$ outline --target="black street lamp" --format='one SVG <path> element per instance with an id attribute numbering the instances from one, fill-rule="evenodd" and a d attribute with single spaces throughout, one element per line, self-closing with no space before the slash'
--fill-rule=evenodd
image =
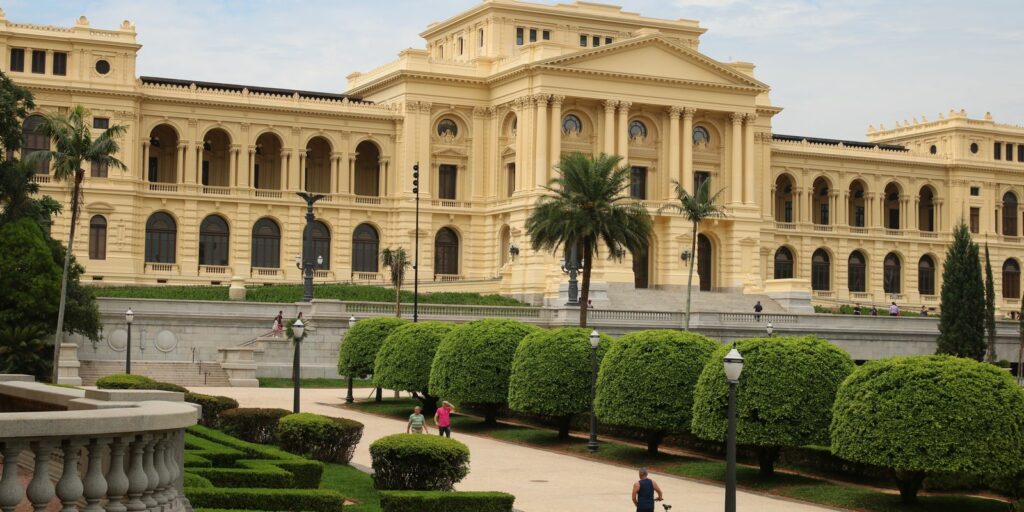
<path id="1" fill-rule="evenodd" d="M 315 202 L 327 196 L 320 194 L 312 194 L 305 192 L 300 192 L 296 193 L 307 202 L 306 225 L 303 235 L 302 264 L 304 284 L 304 294 L 302 300 L 304 302 L 311 302 L 313 298 L 314 261 L 312 259 L 313 248 L 312 247 L 312 231 L 315 218 L 313 211 L 313 206 Z M 322 263 L 322 257 L 318 260 Z"/>
<path id="2" fill-rule="evenodd" d="M 413 167 L 413 188 L 412 190 L 415 195 L 415 215 L 414 258 L 413 264 L 414 274 L 414 296 L 413 319 L 414 323 L 418 322 L 418 278 L 419 236 L 419 217 L 420 203 L 419 180 L 419 165 L 417 161 Z M 379 398 L 380 388 L 378 388 L 378 396 Z"/>
<path id="3" fill-rule="evenodd" d="M 582 266 L 578 256 L 578 250 L 576 244 L 572 244 L 567 247 L 566 258 L 561 261 L 561 271 L 569 276 L 567 294 L 568 295 L 567 306 L 578 306 L 579 302 L 578 295 L 579 295 L 577 275 Z"/>
<path id="4" fill-rule="evenodd" d="M 734 346 L 724 358 L 723 362 L 726 379 L 729 387 L 728 400 L 727 457 L 725 507 L 725 512 L 736 512 L 736 413 L 736 389 L 743 367 L 743 358 Z"/>
<path id="5" fill-rule="evenodd" d="M 131 333 L 131 329 L 134 317 L 134 312 L 130 307 L 125 313 L 125 318 L 127 326 L 126 358 L 125 374 L 131 374 L 131 350 L 132 346 Z"/>
<path id="6" fill-rule="evenodd" d="M 600 341 L 600 335 L 596 329 L 590 333 L 589 338 L 591 349 L 591 384 L 590 417 L 590 436 L 587 445 L 587 450 L 592 453 L 598 451 L 597 434 L 597 424 L 595 412 L 597 365 L 597 351 Z"/>
<path id="7" fill-rule="evenodd" d="M 347 394 L 345 402 L 350 404 L 354 402 L 353 391 L 353 376 L 349 373 L 347 380 Z M 356 322 L 356 318 L 352 315 L 349 320 L 348 325 L 350 330 L 355 326 Z"/>
<path id="8" fill-rule="evenodd" d="M 294 347 L 293 370 L 293 413 L 300 413 L 300 389 L 301 385 L 300 362 L 300 350 L 301 342 L 305 334 L 305 326 L 300 317 L 292 326 Z"/>

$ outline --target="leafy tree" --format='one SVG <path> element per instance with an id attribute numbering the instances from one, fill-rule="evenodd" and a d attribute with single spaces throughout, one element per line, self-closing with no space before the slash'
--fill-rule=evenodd
<path id="1" fill-rule="evenodd" d="M 659 209 L 659 213 L 666 208 L 673 209 L 681 213 L 692 223 L 691 246 L 691 258 L 688 279 L 685 330 L 689 330 L 692 292 L 692 280 L 697 260 L 696 247 L 699 225 L 704 219 L 723 217 L 725 216 L 724 208 L 717 204 L 718 199 L 721 194 L 722 190 L 710 196 L 710 180 L 703 180 L 693 196 L 678 181 L 674 181 L 676 197 L 679 203 L 665 206 Z"/>
<path id="2" fill-rule="evenodd" d="M 985 289 L 982 279 L 978 245 L 972 242 L 967 226 L 961 222 L 954 232 L 954 243 L 948 248 L 943 270 L 943 282 L 941 292 L 939 331 L 937 353 L 970 358 L 980 361 L 985 353 Z"/>
<path id="3" fill-rule="evenodd" d="M 22 161 L 3 161 L 0 165 L 0 199 L 0 224 L 5 224 L 23 218 L 30 218 L 44 228 L 50 225 L 52 216 L 61 213 L 61 204 L 49 196 L 38 198 L 39 186 L 32 178 L 36 171 L 35 167 Z"/>
<path id="4" fill-rule="evenodd" d="M 733 344 L 744 358 L 744 366 L 737 388 L 737 443 L 754 446 L 762 474 L 768 476 L 774 474 L 774 464 L 782 447 L 812 444 L 825 445 L 829 443 L 829 427 L 833 402 L 840 383 L 853 371 L 854 365 L 849 355 L 836 346 L 815 336 L 742 339 Z M 708 360 L 695 387 L 692 426 L 693 433 L 702 438 L 721 441 L 725 439 L 727 428 L 728 387 L 723 368 L 723 359 L 732 346 L 721 346 Z"/>
<path id="5" fill-rule="evenodd" d="M 524 337 L 538 331 L 536 327 L 511 319 L 483 319 L 459 325 L 446 335 L 439 346 L 432 365 L 430 380 L 430 394 L 457 402 L 482 406 L 485 412 L 485 424 L 495 424 L 498 410 L 507 402 L 510 373 L 515 350 Z"/>
<path id="6" fill-rule="evenodd" d="M 44 380 L 49 377 L 51 365 L 49 347 L 45 340 L 46 334 L 46 328 L 40 324 L 27 324 L 29 325 L 10 326 L 0 329 L 0 373 L 16 373 L 33 375 L 38 380 Z"/>
<path id="7" fill-rule="evenodd" d="M 1019 384 L 1024 385 L 1024 297 L 1022 297 L 1021 304 L 1021 308 L 1018 316 L 1019 322 L 1019 348 L 1018 355 L 1017 378 Z"/>
<path id="8" fill-rule="evenodd" d="M 893 469 L 903 502 L 913 503 L 926 473 L 964 473 L 989 476 L 1015 475 L 1024 468 L 1024 392 L 1004 370 L 967 359 L 941 356 L 897 357 L 869 362 L 854 371 L 839 389 L 835 402 L 831 427 L 831 446 L 834 453 L 845 459 Z"/>
<path id="9" fill-rule="evenodd" d="M 574 415 L 589 411 L 592 375 L 589 331 L 582 328 L 560 328 L 538 331 L 528 336 L 521 341 L 514 355 L 510 377 L 508 404 L 511 409 L 550 417 L 558 421 L 559 428 L 558 439 L 568 439 L 571 421 Z M 596 353 L 600 362 L 613 340 L 603 333 Z"/>
<path id="10" fill-rule="evenodd" d="M 595 159 L 578 152 L 562 156 L 557 168 L 558 175 L 545 189 L 552 194 L 540 197 L 526 222 L 526 228 L 534 251 L 542 250 L 554 253 L 561 247 L 578 247 L 582 252 L 582 281 L 580 303 L 580 327 L 587 326 L 587 309 L 593 260 L 602 244 L 606 247 L 610 258 L 620 259 L 628 249 L 636 258 L 646 253 L 653 222 L 644 208 L 628 197 L 630 171 L 628 167 L 620 165 L 622 157 L 602 154 Z"/>
<path id="11" fill-rule="evenodd" d="M 55 335 L 53 380 L 56 380 L 56 371 L 59 359 L 60 344 L 64 330 L 65 310 L 75 233 L 80 211 L 81 187 L 85 174 L 84 165 L 89 162 L 112 168 L 125 169 L 125 165 L 114 156 L 120 151 L 117 140 L 128 131 L 125 125 L 110 126 L 94 139 L 92 133 L 93 129 L 89 121 L 89 112 L 80 104 L 65 113 L 57 112 L 47 115 L 37 128 L 37 132 L 50 138 L 55 149 L 33 153 L 32 157 L 52 160 L 53 177 L 60 181 L 73 181 L 70 206 L 71 214 L 67 250 L 65 254 Z"/>
<path id="12" fill-rule="evenodd" d="M 23 142 L 23 121 L 35 107 L 33 96 L 28 89 L 18 86 L 5 74 L 0 71 L 0 143 L 6 151 L 16 151 L 21 149 Z M 5 163 L 11 160 L 4 160 Z"/>
<path id="13" fill-rule="evenodd" d="M 991 265 L 989 247 L 986 241 L 985 248 L 985 294 L 986 302 L 985 327 L 988 337 L 985 360 L 990 363 L 994 363 L 996 359 L 996 321 L 994 279 Z"/>
<path id="14" fill-rule="evenodd" d="M 60 270 L 53 258 L 42 229 L 30 219 L 26 218 L 0 226 L 0 280 L 0 326 L 51 326 L 52 315 L 56 313 L 58 304 L 57 300 L 60 283 Z"/>
<path id="15" fill-rule="evenodd" d="M 384 340 L 393 331 L 408 322 L 399 318 L 381 317 L 360 320 L 347 331 L 339 349 L 338 371 L 339 375 L 346 376 L 349 383 L 356 377 L 364 378 L 373 373 L 376 356 Z M 377 401 L 382 401 L 381 388 L 377 387 Z"/>
<path id="16" fill-rule="evenodd" d="M 395 290 L 396 317 L 401 318 L 401 289 L 407 267 L 411 265 L 411 263 L 406 252 L 402 247 L 399 247 L 393 251 L 389 248 L 385 248 L 381 254 L 381 261 L 383 266 L 389 270 L 391 283 Z"/>
<path id="17" fill-rule="evenodd" d="M 441 340 L 454 328 L 453 324 L 438 322 L 419 322 L 402 325 L 389 334 L 382 344 L 375 360 L 373 382 L 377 387 L 409 391 L 421 401 L 424 415 L 431 416 L 436 409 L 438 397 L 429 394 L 429 383 L 432 363 Z"/>
<path id="18" fill-rule="evenodd" d="M 597 384 L 596 413 L 601 422 L 611 424 L 643 429 L 647 437 L 648 453 L 657 454 L 659 445 L 665 434 L 689 431 L 692 415 L 694 386 L 708 359 L 718 346 L 717 342 L 699 334 L 670 330 L 644 330 L 630 333 L 618 339 L 609 350 L 602 361 Z"/>

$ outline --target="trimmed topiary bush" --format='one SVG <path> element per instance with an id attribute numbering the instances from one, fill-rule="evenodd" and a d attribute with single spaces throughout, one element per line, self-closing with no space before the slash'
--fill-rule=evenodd
<path id="1" fill-rule="evenodd" d="M 208 508 L 242 510 L 266 510 L 304 512 L 336 512 L 343 509 L 346 497 L 335 491 L 318 489 L 276 489 L 254 488 L 201 488 L 186 488 L 185 493 L 195 509 Z"/>
<path id="2" fill-rule="evenodd" d="M 602 361 L 598 378 L 595 408 L 598 419 L 604 423 L 641 429 L 645 431 L 649 453 L 657 455 L 659 443 L 666 434 L 689 431 L 692 416 L 694 387 L 706 363 L 719 344 L 707 337 L 694 333 L 671 330 L 646 330 L 627 334 L 614 342 Z"/>
<path id="3" fill-rule="evenodd" d="M 857 369 L 841 386 L 835 401 L 831 430 L 833 453 L 846 459 L 887 467 L 894 471 L 903 501 L 914 502 L 925 474 L 936 472 L 955 472 L 992 476 L 1008 476 L 1024 471 L 1024 392 L 1007 372 L 991 365 L 949 356 L 914 356 L 872 361 Z"/>
<path id="4" fill-rule="evenodd" d="M 410 322 L 399 318 L 389 317 L 380 317 L 360 320 L 346 332 L 339 349 L 338 370 L 339 375 L 356 378 L 365 378 L 374 373 L 375 360 L 378 352 L 385 339 L 396 329 Z"/>
<path id="5" fill-rule="evenodd" d="M 189 488 L 211 488 L 215 486 L 207 479 L 188 471 L 183 472 L 183 486 Z"/>
<path id="6" fill-rule="evenodd" d="M 514 355 L 509 386 L 509 407 L 514 410 L 548 416 L 559 420 L 559 438 L 568 439 L 571 420 L 573 415 L 589 411 L 592 374 L 591 363 L 590 330 L 581 328 L 559 328 L 539 331 L 528 336 L 521 341 Z M 613 341 L 610 337 L 601 334 L 601 341 L 597 350 L 599 363 Z"/>
<path id="7" fill-rule="evenodd" d="M 457 492 L 435 491 L 381 491 L 380 498 L 382 512 L 512 512 L 515 499 L 514 495 L 498 492 Z"/>
<path id="8" fill-rule="evenodd" d="M 430 394 L 455 402 L 480 406 L 485 411 L 485 422 L 494 425 L 498 409 L 507 402 L 509 378 L 515 350 L 523 338 L 539 330 L 538 328 L 518 321 L 506 319 L 485 319 L 459 325 L 446 335 L 437 349 L 430 375 Z"/>
<path id="9" fill-rule="evenodd" d="M 429 395 L 429 385 L 431 366 L 438 346 L 443 338 L 454 328 L 453 324 L 438 322 L 420 322 L 406 324 L 394 330 L 384 341 L 379 351 L 375 362 L 373 382 L 376 386 L 391 389 L 409 391 L 417 394 L 423 405 L 423 414 L 429 418 L 436 411 L 437 397 Z"/>
<path id="10" fill-rule="evenodd" d="M 449 491 L 469 473 L 469 449 L 461 442 L 444 437 L 419 434 L 395 434 L 378 439 L 369 446 L 376 488 L 384 490 L 426 490 Z"/>
<path id="11" fill-rule="evenodd" d="M 288 410 L 277 408 L 235 408 L 221 413 L 219 420 L 219 427 L 225 432 L 246 441 L 265 444 L 274 442 L 276 430 L 280 419 L 292 413 Z"/>
<path id="12" fill-rule="evenodd" d="M 346 464 L 351 460 L 355 448 L 362 436 L 364 425 L 357 421 L 308 413 L 289 414 L 279 420 L 276 431 L 277 438 L 281 447 L 286 451 L 326 462 L 337 462 Z"/>
<path id="13" fill-rule="evenodd" d="M 755 446 L 762 475 L 772 475 L 780 446 L 829 445 L 829 429 L 832 407 L 839 384 L 854 370 L 854 365 L 847 352 L 824 340 L 811 336 L 742 339 L 734 344 L 745 360 L 737 391 L 737 443 Z M 726 345 L 716 350 L 708 360 L 695 387 L 692 432 L 705 439 L 724 441 L 727 428 L 728 387 L 723 368 L 723 358 L 732 346 Z"/>
<path id="14" fill-rule="evenodd" d="M 185 387 L 170 383 L 161 382 L 142 375 L 128 374 L 114 374 L 98 378 L 95 385 L 100 389 L 118 389 L 141 390 L 152 390 L 167 391 L 185 393 L 190 392 Z"/>
<path id="15" fill-rule="evenodd" d="M 202 414 L 199 424 L 210 427 L 218 427 L 220 414 L 228 410 L 236 409 L 240 406 L 237 401 L 229 397 L 210 395 L 188 392 L 184 398 L 186 402 L 197 404 L 201 406 Z"/>

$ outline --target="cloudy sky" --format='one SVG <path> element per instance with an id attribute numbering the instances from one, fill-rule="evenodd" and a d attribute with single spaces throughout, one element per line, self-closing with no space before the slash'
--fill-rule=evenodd
<path id="1" fill-rule="evenodd" d="M 707 30 L 700 50 L 715 59 L 753 61 L 757 77 L 771 86 L 773 103 L 786 109 L 774 121 L 776 133 L 862 139 L 867 126 L 924 116 L 933 119 L 951 108 L 965 108 L 973 118 L 990 111 L 998 122 L 1024 124 L 1024 2 L 1017 0 L 773 0 L 615 0 L 627 10 L 653 17 L 698 19 Z M 350 72 L 367 70 L 392 60 L 404 48 L 425 46 L 417 34 L 431 22 L 447 18 L 475 4 L 476 0 L 337 0 L 309 1 L 119 0 L 9 0 L 1 4 L 11 21 L 70 26 L 83 13 L 96 28 L 116 28 L 124 18 L 135 22 L 142 48 L 137 71 L 144 75 L 342 92 Z"/>

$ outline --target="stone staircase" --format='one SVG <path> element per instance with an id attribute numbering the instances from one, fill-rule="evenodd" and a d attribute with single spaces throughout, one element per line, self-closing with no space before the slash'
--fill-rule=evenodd
<path id="1" fill-rule="evenodd" d="M 636 289 L 627 284 L 611 283 L 608 289 L 609 308 L 646 311 L 685 311 L 686 297 L 685 287 L 670 289 Z M 754 304 L 759 300 L 763 307 L 763 313 L 787 313 L 785 309 L 767 295 L 749 294 L 734 292 L 699 291 L 695 289 L 692 295 L 691 310 L 695 312 L 713 312 L 752 313 Z"/>
<path id="2" fill-rule="evenodd" d="M 228 375 L 218 362 L 162 361 L 132 361 L 132 374 L 144 375 L 159 381 L 177 384 L 188 388 L 199 387 L 231 387 Z M 82 360 L 79 372 L 83 385 L 93 386 L 98 378 L 111 374 L 124 373 L 124 361 L 106 361 Z"/>

